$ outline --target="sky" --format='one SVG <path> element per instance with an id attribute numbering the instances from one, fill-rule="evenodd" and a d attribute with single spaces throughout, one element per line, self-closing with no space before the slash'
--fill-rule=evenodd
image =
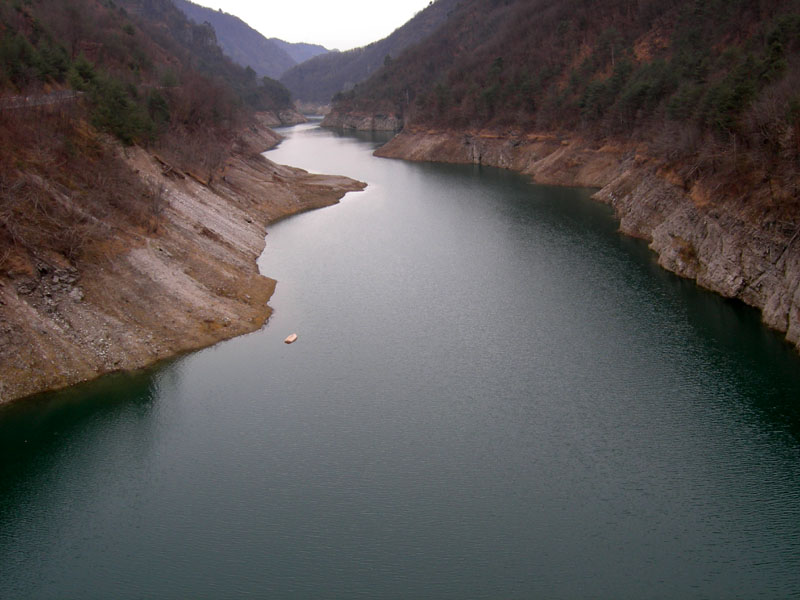
<path id="1" fill-rule="evenodd" d="M 220 9 L 239 18 L 268 38 L 274 37 L 290 42 L 303 42 L 320 44 L 329 49 L 345 50 L 366 45 L 385 37 L 412 18 L 416 13 L 429 5 L 429 0 L 204 0 L 191 0 L 196 3 L 213 9 Z"/>

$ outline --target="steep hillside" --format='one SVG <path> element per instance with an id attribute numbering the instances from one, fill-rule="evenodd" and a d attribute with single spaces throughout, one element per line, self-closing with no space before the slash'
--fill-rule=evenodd
<path id="1" fill-rule="evenodd" d="M 255 260 L 262 247 L 265 221 L 336 201 L 345 191 L 361 187 L 347 179 L 328 179 L 268 163 L 259 153 L 281 139 L 266 126 L 281 123 L 279 114 L 289 110 L 288 92 L 274 80 L 259 80 L 223 55 L 209 26 L 191 24 L 168 0 L 34 0 L 0 3 L 0 355 L 0 401 L 76 382 L 113 370 L 133 368 L 258 327 L 270 312 L 264 303 L 272 284 L 258 275 Z"/>
<path id="2" fill-rule="evenodd" d="M 327 104 L 337 92 L 351 88 L 397 56 L 405 49 L 425 39 L 446 21 L 451 10 L 458 4 L 459 0 L 436 0 L 407 23 L 385 38 L 364 47 L 344 52 L 334 52 L 313 58 L 287 71 L 280 79 L 292 93 L 293 97 L 301 101 Z"/>
<path id="3" fill-rule="evenodd" d="M 209 23 L 215 31 L 218 42 L 224 53 L 240 65 L 252 68 L 258 76 L 265 76 L 277 79 L 289 69 L 298 63 L 320 54 L 328 52 L 323 46 L 309 44 L 294 44 L 273 38 L 268 39 L 237 17 L 219 10 L 213 10 L 193 3 L 187 0 L 173 0 L 176 6 L 197 24 Z"/>
<path id="4" fill-rule="evenodd" d="M 521 170 L 544 182 L 602 186 L 597 198 L 614 205 L 625 232 L 648 239 L 662 265 L 715 291 L 761 308 L 766 322 L 800 347 L 800 85 L 800 3 L 795 0 L 682 0 L 660 1 L 602 0 L 463 0 L 436 34 L 402 54 L 350 92 L 341 94 L 324 124 L 349 127 L 404 128 L 400 135 L 378 152 L 381 156 L 489 164 Z"/>
<path id="5" fill-rule="evenodd" d="M 107 133 L 126 145 L 148 145 L 169 163 L 206 179 L 223 163 L 238 132 L 252 120 L 253 110 L 280 111 L 289 108 L 288 92 L 276 81 L 258 81 L 221 54 L 210 27 L 193 25 L 167 0 L 127 0 L 119 4 L 95 0 L 40 0 L 27 3 L 0 3 L 0 88 L 5 97 L 0 103 L 0 124 L 4 143 L 0 145 L 3 213 L 0 222 L 0 258 L 34 264 L 37 256 L 52 252 L 76 258 L 83 246 L 105 235 L 97 219 L 123 219 L 150 228 L 152 208 L 145 189 L 119 162 L 114 147 L 105 142 Z M 68 196 L 69 202 L 48 203 L 42 200 L 55 194 Z M 102 176 L 97 176 L 97 164 L 106 165 Z"/>
<path id="6" fill-rule="evenodd" d="M 727 134 L 745 127 L 746 109 L 785 80 L 790 88 L 798 75 L 800 16 L 794 0 L 766 0 L 756 3 L 743 0 L 602 1 L 568 0 L 463 0 L 438 33 L 387 64 L 379 73 L 339 99 L 341 110 L 391 109 L 411 123 L 451 127 L 508 127 L 528 129 L 579 129 L 600 135 L 617 134 L 667 124 L 690 125 Z"/>

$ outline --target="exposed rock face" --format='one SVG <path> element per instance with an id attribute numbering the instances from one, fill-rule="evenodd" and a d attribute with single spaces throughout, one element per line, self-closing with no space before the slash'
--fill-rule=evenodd
<path id="1" fill-rule="evenodd" d="M 133 369 L 260 328 L 271 312 L 267 304 L 276 283 L 258 273 L 256 261 L 264 247 L 265 224 L 292 214 L 336 203 L 346 192 L 363 189 L 366 185 L 344 177 L 313 175 L 299 169 L 276 165 L 258 154 L 280 138 L 268 129 L 256 129 L 240 139 L 237 152 L 209 182 L 202 182 L 190 174 L 168 169 L 142 149 L 128 149 L 126 158 L 145 178 L 161 188 L 163 205 L 157 233 L 120 231 L 110 226 L 108 242 L 82 259 L 77 269 L 67 264 L 39 264 L 33 274 L 0 277 L 0 402 L 81 382 L 111 371 Z"/>
<path id="2" fill-rule="evenodd" d="M 295 101 L 295 107 L 297 111 L 304 115 L 325 116 L 332 110 L 330 104 L 324 103 L 320 103 L 299 101 Z"/>
<path id="3" fill-rule="evenodd" d="M 281 110 L 277 112 L 263 112 L 258 114 L 257 117 L 262 126 L 270 127 L 294 125 L 307 122 L 307 119 L 299 112 L 295 108 Z"/>
<path id="4" fill-rule="evenodd" d="M 285 109 L 278 112 L 278 117 L 282 125 L 294 125 L 307 122 L 307 119 L 299 112 L 295 109 Z"/>
<path id="5" fill-rule="evenodd" d="M 568 140 L 546 135 L 502 136 L 490 133 L 464 133 L 425 131 L 409 131 L 400 134 L 375 153 L 379 156 L 424 161 L 483 164 L 516 170 L 529 175 L 539 183 L 599 187 L 595 199 L 612 205 L 620 222 L 620 230 L 629 235 L 646 239 L 657 254 L 661 266 L 726 297 L 735 298 L 760 309 L 767 325 L 785 334 L 787 340 L 800 349 L 800 229 L 767 215 L 762 219 L 735 200 L 715 198 L 698 183 L 687 189 L 639 148 L 616 146 L 594 147 L 580 140 Z"/>
<path id="6" fill-rule="evenodd" d="M 400 131 L 403 127 L 403 119 L 393 114 L 349 113 L 345 113 L 329 112 L 322 121 L 321 126 L 340 129 L 348 129 L 372 131 Z"/>

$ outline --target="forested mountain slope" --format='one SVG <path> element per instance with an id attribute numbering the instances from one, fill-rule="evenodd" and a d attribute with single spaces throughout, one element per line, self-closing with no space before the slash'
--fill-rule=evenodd
<path id="1" fill-rule="evenodd" d="M 436 0 L 409 21 L 386 38 L 363 47 L 343 52 L 335 52 L 315 57 L 287 71 L 280 79 L 298 100 L 309 102 L 328 103 L 337 92 L 348 90 L 394 58 L 405 49 L 423 40 L 436 30 L 443 24 L 454 7 L 458 4 L 458 0 Z"/>
<path id="2" fill-rule="evenodd" d="M 723 197 L 768 181 L 778 210 L 787 223 L 800 205 L 796 190 L 800 176 L 800 2 L 792 0 L 462 0 L 436 34 L 398 56 L 368 80 L 338 96 L 330 122 L 336 122 L 337 115 L 394 115 L 409 128 L 459 131 L 488 129 L 501 136 L 537 132 L 576 135 L 590 141 L 643 142 L 649 155 L 658 157 L 690 185 L 702 177 L 716 190 L 731 188 Z"/>
<path id="3" fill-rule="evenodd" d="M 749 110 L 767 93 L 787 93 L 785 117 L 794 119 L 797 97 L 791 93 L 800 77 L 800 10 L 793 0 L 648 0 L 558 0 L 463 0 L 435 35 L 391 61 L 379 73 L 340 98 L 341 110 L 384 108 L 400 113 L 411 123 L 451 127 L 482 126 L 532 129 L 575 128 L 603 134 L 623 133 L 664 123 L 693 126 L 722 133 L 744 133 Z"/>
<path id="4" fill-rule="evenodd" d="M 237 17 L 219 10 L 214 10 L 196 4 L 187 0 L 173 0 L 176 6 L 197 24 L 209 23 L 215 30 L 218 42 L 225 54 L 242 66 L 251 68 L 260 76 L 266 76 L 277 79 L 293 66 L 314 56 L 329 52 L 323 46 L 312 44 L 295 44 L 272 38 L 268 39 Z"/>
<path id="5" fill-rule="evenodd" d="M 404 128 L 403 132 L 378 153 L 384 156 L 488 164 L 517 169 L 547 183 L 600 186 L 597 198 L 614 205 L 623 231 L 648 240 L 663 266 L 718 292 L 761 308 L 766 322 L 800 347 L 800 50 L 800 1 L 790 0 L 462 0 L 437 33 L 397 57 L 352 91 L 340 95 L 325 123 L 334 126 Z"/>

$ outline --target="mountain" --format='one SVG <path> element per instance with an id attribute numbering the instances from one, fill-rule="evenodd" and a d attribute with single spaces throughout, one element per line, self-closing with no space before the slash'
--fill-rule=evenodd
<path id="1" fill-rule="evenodd" d="M 678 0 L 662 1 L 605 0 L 591 3 L 581 0 L 463 0 L 435 35 L 390 61 L 380 72 L 342 98 L 341 108 L 392 110 L 413 123 L 455 127 L 472 126 L 581 129 L 606 133 L 621 133 L 653 124 L 690 124 L 723 134 L 742 133 L 747 110 L 781 80 L 795 80 L 800 56 L 798 3 L 791 0 L 772 0 L 763 2 Z"/>
<path id="2" fill-rule="evenodd" d="M 305 43 L 292 43 L 281 40 L 277 38 L 269 38 L 269 40 L 289 55 L 294 62 L 298 64 L 306 61 L 318 55 L 326 54 L 330 51 L 321 45 Z"/>
<path id="3" fill-rule="evenodd" d="M 0 4 L 0 402 L 72 384 L 109 372 L 140 368 L 161 359 L 261 327 L 270 310 L 266 303 L 275 283 L 259 274 L 256 261 L 263 248 L 267 221 L 335 202 L 347 191 L 364 187 L 344 178 L 324 178 L 268 162 L 260 153 L 281 139 L 268 128 L 290 110 L 288 91 L 275 80 L 261 79 L 223 54 L 210 24 L 194 24 L 168 0 L 35 0 Z"/>
<path id="4" fill-rule="evenodd" d="M 171 168 L 207 178 L 223 164 L 240 132 L 254 122 L 254 111 L 282 112 L 290 108 L 289 92 L 275 80 L 260 79 L 222 54 L 211 26 L 193 24 L 168 0 L 70 0 L 40 0 L 30 3 L 0 3 L 0 182 L 0 268 L 9 261 L 23 269 L 55 255 L 66 261 L 79 259 L 84 250 L 108 235 L 106 220 L 123 228 L 152 226 L 154 217 L 151 190 L 120 160 L 116 143 L 126 147 L 137 145 L 151 148 Z M 98 174 L 97 163 L 103 163 L 102 176 Z M 14 190 L 27 189 L 22 196 Z"/>
<path id="5" fill-rule="evenodd" d="M 290 68 L 314 56 L 329 52 L 320 45 L 287 42 L 274 38 L 268 39 L 234 15 L 197 5 L 187 0 L 173 0 L 176 6 L 197 24 L 208 23 L 215 29 L 218 42 L 225 54 L 244 67 L 250 66 L 259 76 L 266 76 L 277 79 Z"/>
<path id="6" fill-rule="evenodd" d="M 459 0 L 436 0 L 409 21 L 386 38 L 363 47 L 344 52 L 335 52 L 315 57 L 288 70 L 280 79 L 298 100 L 326 104 L 337 92 L 350 89 L 357 83 L 363 80 L 407 48 L 425 39 L 446 21 L 450 12 L 458 5 Z"/>
<path id="7" fill-rule="evenodd" d="M 387 157 L 481 164 L 516 169 L 544 183 L 598 187 L 595 198 L 613 206 L 623 232 L 647 240 L 662 266 L 709 289 L 761 309 L 765 323 L 786 334 L 786 339 L 800 348 L 800 193 L 800 1 L 786 0 L 462 0 L 435 34 L 399 55 L 351 91 L 340 94 L 323 125 L 404 130 L 375 153 Z"/>

